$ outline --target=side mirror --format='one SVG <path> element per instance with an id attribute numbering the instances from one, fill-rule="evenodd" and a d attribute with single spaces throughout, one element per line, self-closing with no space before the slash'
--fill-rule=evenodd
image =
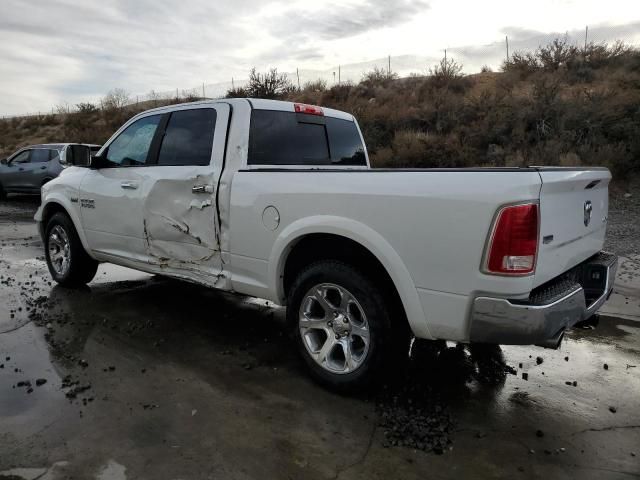
<path id="1" fill-rule="evenodd" d="M 100 169 L 109 167 L 113 166 L 112 162 L 111 162 L 105 157 L 94 155 L 95 156 L 91 156 L 90 163 L 89 167 L 92 169 Z"/>
<path id="2" fill-rule="evenodd" d="M 68 165 L 72 165 L 82 167 L 89 167 L 91 163 L 91 152 L 89 147 L 84 145 L 72 145 L 67 148 L 65 162 Z"/>

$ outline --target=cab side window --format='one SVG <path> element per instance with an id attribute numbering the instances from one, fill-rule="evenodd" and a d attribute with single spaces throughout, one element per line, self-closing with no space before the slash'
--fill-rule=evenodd
<path id="1" fill-rule="evenodd" d="M 216 111 L 210 108 L 175 111 L 171 113 L 168 121 L 159 152 L 157 164 L 161 166 L 204 165 L 210 165 L 216 119 Z"/>
<path id="2" fill-rule="evenodd" d="M 150 147 L 155 134 L 162 117 L 162 115 L 155 115 L 142 118 L 128 126 L 108 147 L 105 155 L 108 160 L 117 166 L 140 166 L 145 165 L 148 161 Z"/>

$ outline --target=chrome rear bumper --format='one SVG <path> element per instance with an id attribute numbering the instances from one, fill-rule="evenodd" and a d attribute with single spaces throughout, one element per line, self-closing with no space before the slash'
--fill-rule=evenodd
<path id="1" fill-rule="evenodd" d="M 552 281 L 535 289 L 527 300 L 513 300 L 483 296 L 477 297 L 474 301 L 471 316 L 471 328 L 469 338 L 473 342 L 504 344 L 536 344 L 547 347 L 556 348 L 562 339 L 565 330 L 590 317 L 605 303 L 612 291 L 617 269 L 617 256 L 606 252 L 601 252 Z"/>

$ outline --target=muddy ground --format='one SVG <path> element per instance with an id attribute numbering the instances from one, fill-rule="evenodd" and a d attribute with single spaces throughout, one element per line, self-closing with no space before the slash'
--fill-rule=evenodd
<path id="1" fill-rule="evenodd" d="M 639 214 L 623 203 L 624 215 L 612 207 L 609 246 L 624 255 L 614 296 L 604 310 L 598 328 L 572 331 L 559 351 L 533 347 L 503 347 L 503 361 L 496 352 L 469 352 L 463 349 L 416 346 L 408 371 L 398 375 L 398 382 L 373 395 L 344 398 L 321 389 L 309 379 L 285 334 L 283 310 L 266 303 L 103 264 L 90 288 L 72 291 L 55 286 L 50 280 L 32 217 L 38 199 L 14 196 L 0 206 L 0 479 L 243 479 L 284 478 L 298 479 L 551 478 L 640 478 L 640 252 L 637 222 L 629 225 L 629 215 Z"/>

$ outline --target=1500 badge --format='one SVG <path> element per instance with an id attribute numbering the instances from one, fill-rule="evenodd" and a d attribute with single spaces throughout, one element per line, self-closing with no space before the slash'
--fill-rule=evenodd
<path id="1" fill-rule="evenodd" d="M 93 199 L 80 199 L 80 204 L 81 208 L 87 208 L 94 209 L 95 207 L 95 200 Z"/>

